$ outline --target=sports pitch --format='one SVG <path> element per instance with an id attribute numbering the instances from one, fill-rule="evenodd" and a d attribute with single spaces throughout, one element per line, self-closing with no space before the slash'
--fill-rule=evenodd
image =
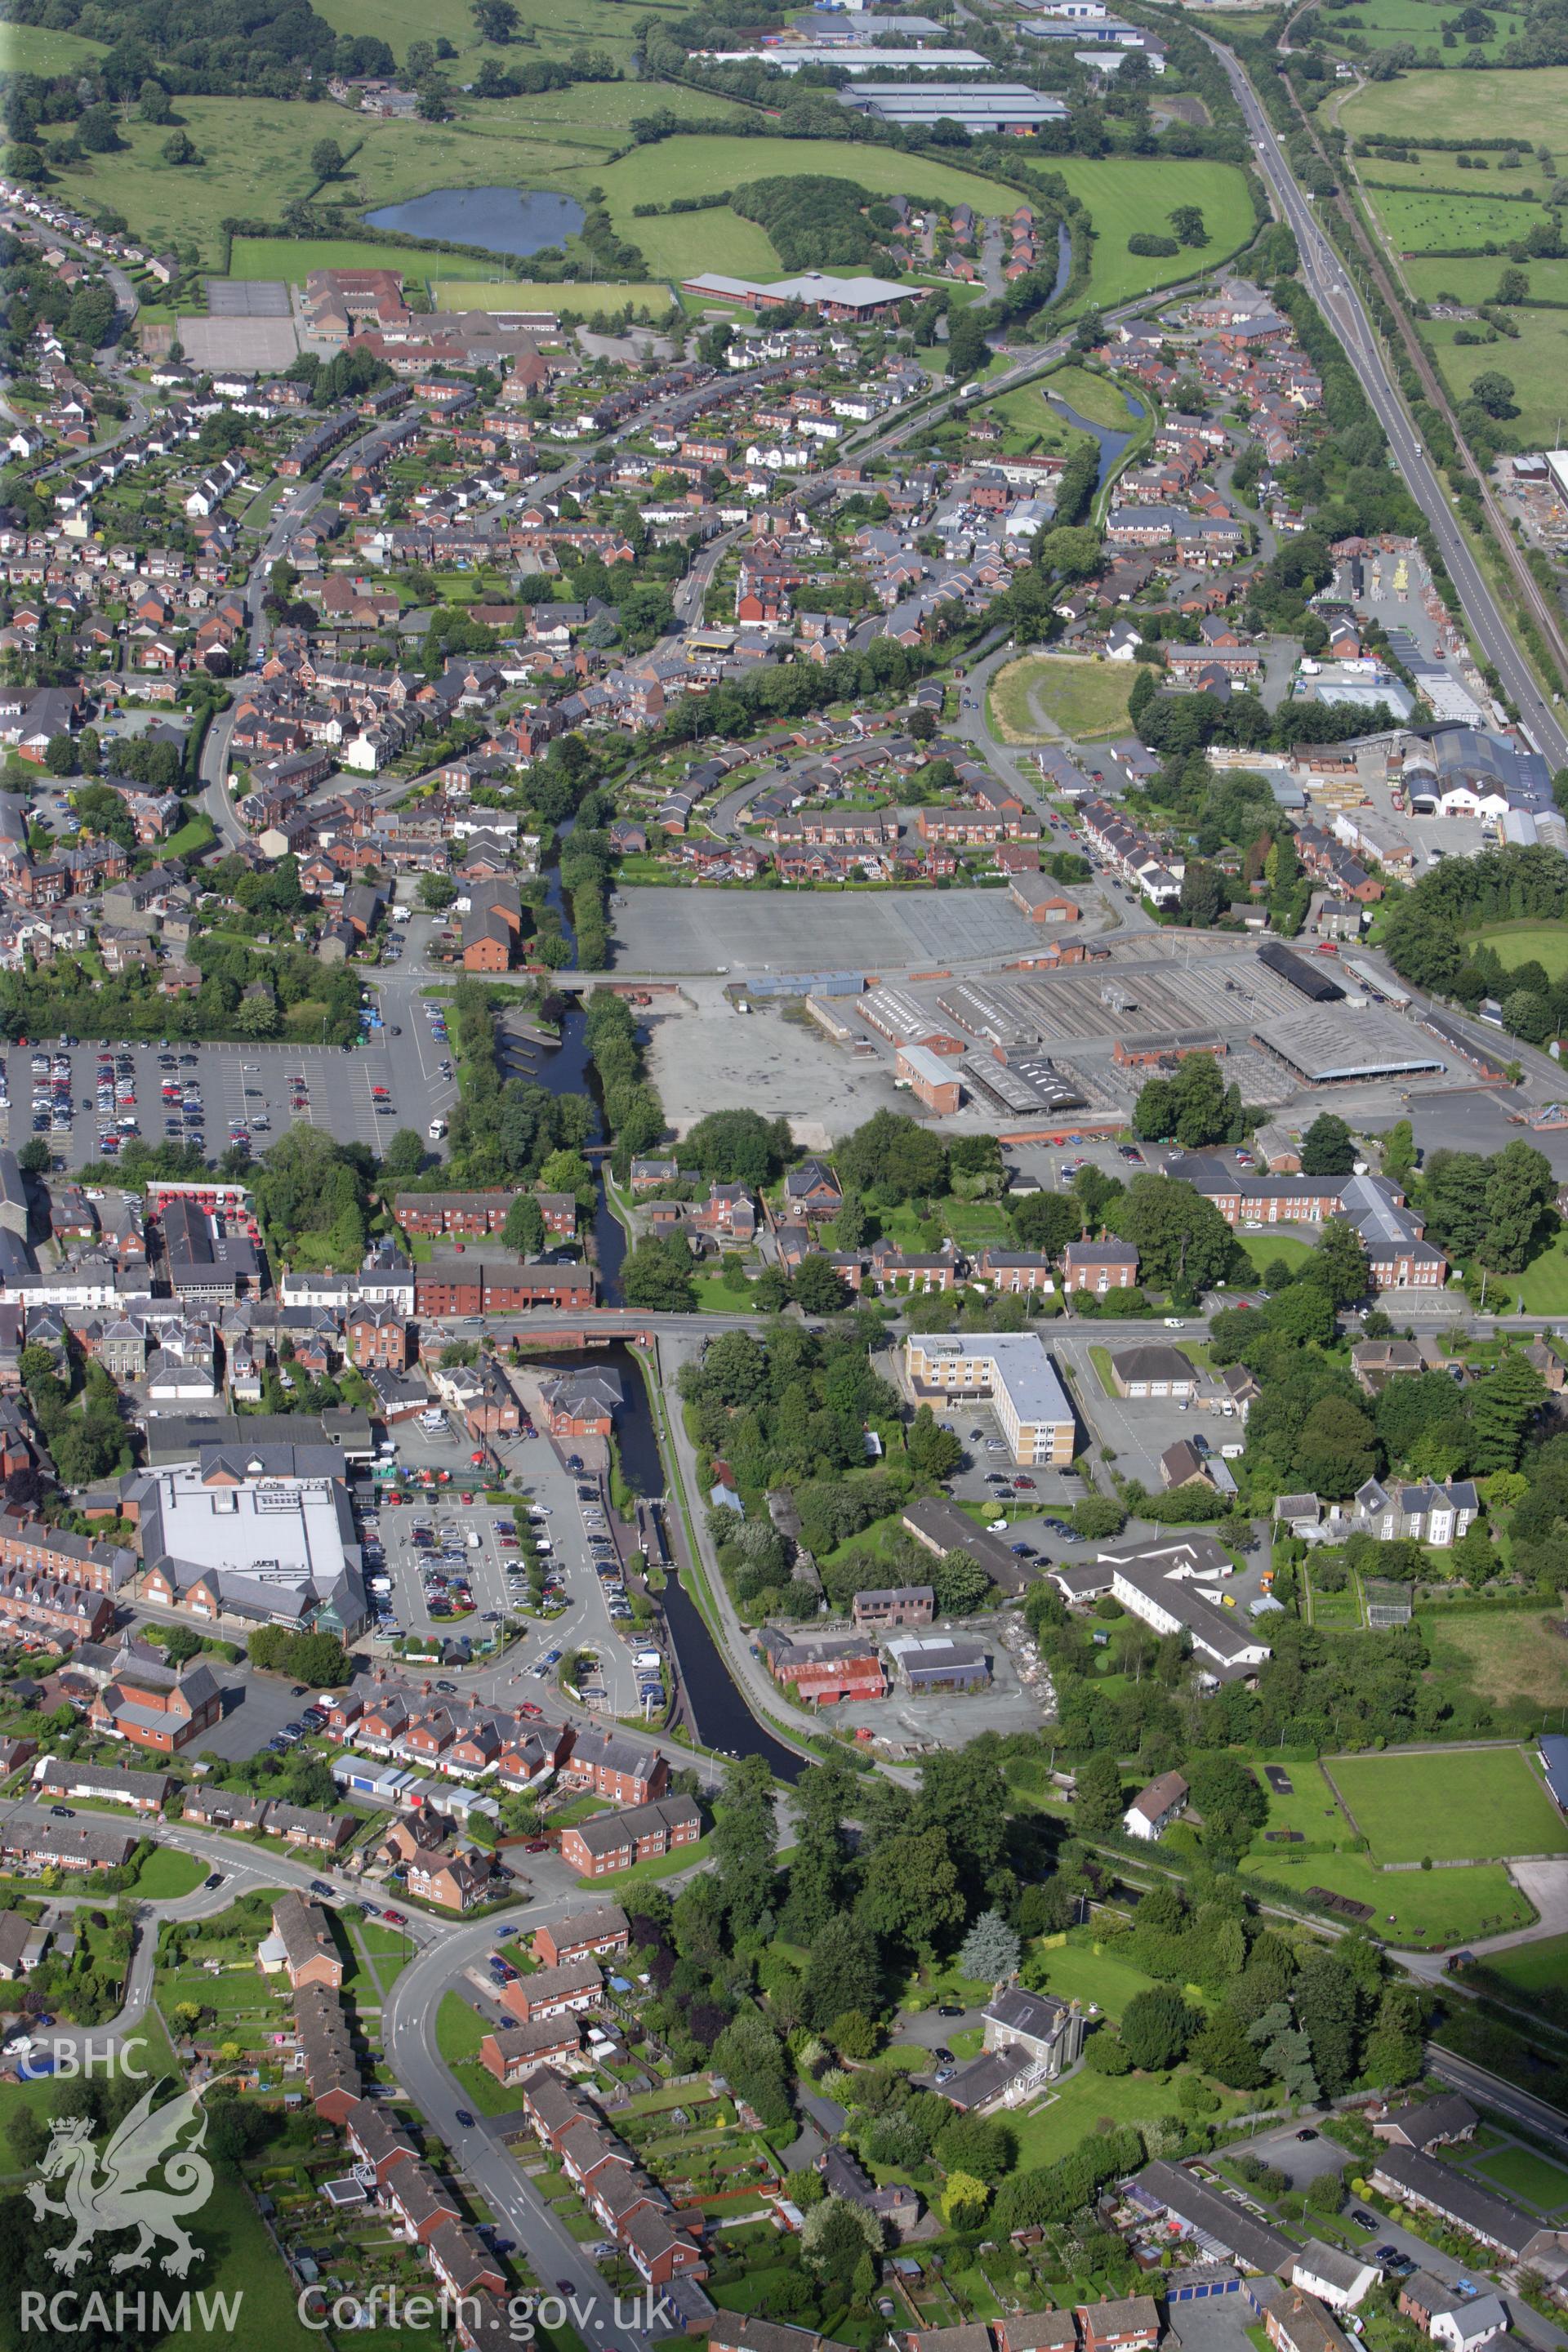
<path id="1" fill-rule="evenodd" d="M 1568 1823 L 1556 1809 L 1523 1748 L 1430 1750 L 1418 1754 L 1347 1757 L 1331 1760 L 1326 1769 L 1379 1863 L 1483 1861 L 1568 1852 Z"/>

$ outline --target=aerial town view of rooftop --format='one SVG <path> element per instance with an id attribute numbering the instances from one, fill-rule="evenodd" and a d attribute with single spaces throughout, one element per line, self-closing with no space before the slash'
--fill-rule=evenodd
<path id="1" fill-rule="evenodd" d="M 1568 0 L 1020 0 L 615 1 L 0 0 L 0 2345 L 305 2352 L 1568 2352 Z"/>

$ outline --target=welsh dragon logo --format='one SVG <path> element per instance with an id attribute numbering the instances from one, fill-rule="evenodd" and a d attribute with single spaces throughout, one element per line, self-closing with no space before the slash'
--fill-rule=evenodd
<path id="1" fill-rule="evenodd" d="M 182 2218 L 198 2211 L 212 2193 L 213 2167 L 201 2151 L 207 2124 L 198 2094 L 184 2090 L 154 2112 L 154 2084 L 118 2127 L 100 2156 L 92 2145 L 90 2122 L 80 2117 L 53 2122 L 50 2143 L 39 2168 L 42 2178 L 26 2189 L 36 2218 L 58 2217 L 73 2221 L 76 2232 L 68 2246 L 48 2249 L 48 2262 L 68 2277 L 86 2261 L 96 2236 L 136 2229 L 137 2243 L 110 2261 L 112 2273 L 146 2268 L 161 2241 L 171 2246 L 161 2266 L 176 2277 L 184 2277 L 193 2262 L 205 2259 L 205 2250 L 194 2242 L 182 2226 Z M 63 2201 L 54 2201 L 47 2195 L 46 2183 L 63 2181 Z M 180 2137 L 193 2122 L 200 2125 L 195 2137 L 180 2147 Z M 161 2168 L 165 2186 L 149 2185 L 149 2176 Z"/>

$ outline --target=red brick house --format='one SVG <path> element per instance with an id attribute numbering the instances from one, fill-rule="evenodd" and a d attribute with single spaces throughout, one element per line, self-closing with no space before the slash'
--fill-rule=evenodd
<path id="1" fill-rule="evenodd" d="M 695 1802 L 686 1798 L 665 1798 L 628 1811 L 600 1815 L 570 1826 L 561 1833 L 561 1856 L 583 1877 L 600 1878 L 645 1860 L 659 1858 L 680 1846 L 696 1844 L 701 1833 L 700 1815 Z"/>
<path id="2" fill-rule="evenodd" d="M 531 1941 L 532 1957 L 544 1967 L 553 1968 L 566 1962 L 627 1950 L 629 1944 L 629 1927 L 626 1913 L 618 1904 L 602 1904 L 572 1915 L 556 1923 L 543 1925 L 534 1932 Z"/>
<path id="3" fill-rule="evenodd" d="M 564 1776 L 623 1807 L 647 1805 L 663 1794 L 669 1776 L 666 1758 L 628 1733 L 585 1729 L 579 1731 L 564 1769 Z M 619 1917 L 617 1906 L 605 1906 Z"/>
<path id="4" fill-rule="evenodd" d="M 1068 1291 L 1088 1290 L 1102 1294 L 1110 1289 L 1129 1289 L 1136 1284 L 1139 1254 L 1131 1244 L 1109 1236 L 1097 1241 L 1081 1240 L 1068 1244 L 1062 1255 L 1063 1286 Z"/>

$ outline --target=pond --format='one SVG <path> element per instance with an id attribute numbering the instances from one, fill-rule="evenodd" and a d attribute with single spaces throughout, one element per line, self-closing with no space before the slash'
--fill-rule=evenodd
<path id="1" fill-rule="evenodd" d="M 573 199 L 558 193 L 495 186 L 439 190 L 365 214 L 366 226 L 412 236 L 467 245 L 500 255 L 525 257 L 560 244 L 581 229 L 584 217 L 583 207 Z"/>

